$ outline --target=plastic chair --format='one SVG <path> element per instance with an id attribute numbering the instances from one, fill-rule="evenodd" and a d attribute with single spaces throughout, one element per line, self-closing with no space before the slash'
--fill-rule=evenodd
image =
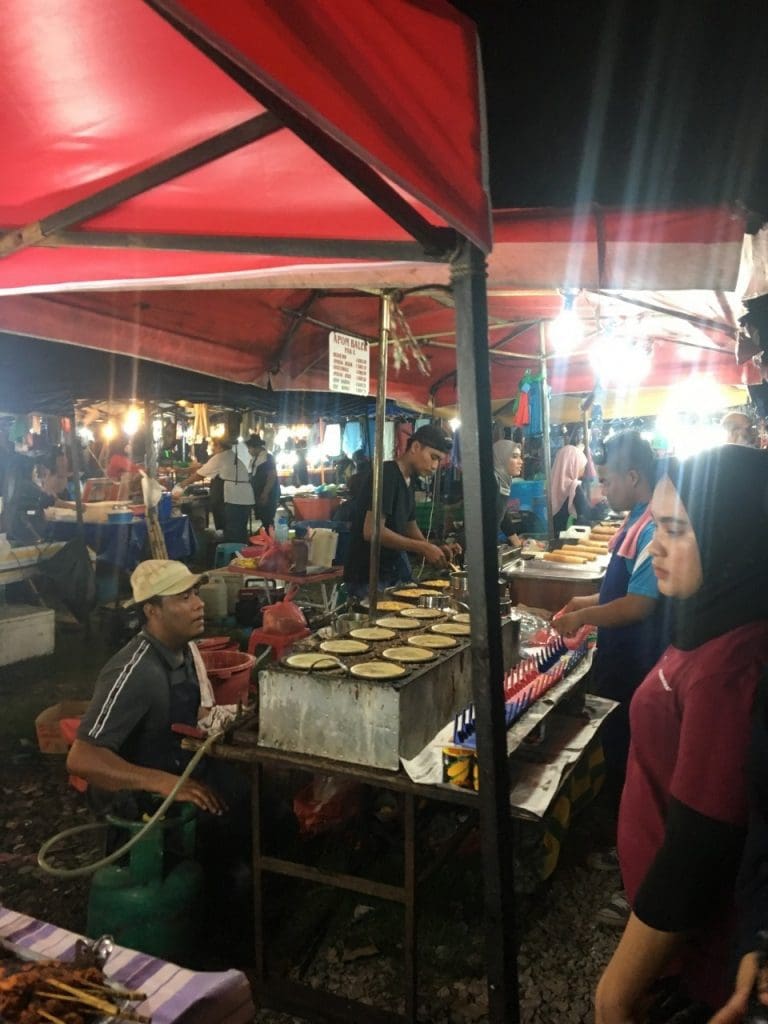
<path id="1" fill-rule="evenodd" d="M 241 543 L 234 543 L 227 542 L 219 543 L 216 547 L 214 557 L 214 569 L 226 567 L 235 555 L 239 554 L 246 545 Z"/>

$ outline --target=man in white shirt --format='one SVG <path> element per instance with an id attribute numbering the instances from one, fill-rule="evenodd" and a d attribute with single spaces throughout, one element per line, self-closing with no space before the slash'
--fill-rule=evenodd
<path id="1" fill-rule="evenodd" d="M 224 541 L 246 543 L 248 539 L 248 523 L 250 511 L 253 504 L 253 492 L 247 468 L 239 458 L 229 439 L 217 439 L 212 442 L 214 455 L 187 478 L 181 486 L 186 486 L 198 480 L 207 479 L 211 481 L 212 512 L 217 499 L 222 502 Z"/>

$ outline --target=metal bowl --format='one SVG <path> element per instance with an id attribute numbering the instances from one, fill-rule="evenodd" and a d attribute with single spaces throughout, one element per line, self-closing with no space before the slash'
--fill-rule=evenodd
<path id="1" fill-rule="evenodd" d="M 353 629 L 365 626 L 369 624 L 370 620 L 368 615 L 363 613 L 346 613 L 336 617 L 332 625 L 334 635 L 339 636 L 345 635 Z"/>
<path id="2" fill-rule="evenodd" d="M 433 595 L 426 595 L 419 598 L 417 603 L 418 607 L 443 610 L 453 609 L 456 603 L 450 596 L 439 594 Z"/>

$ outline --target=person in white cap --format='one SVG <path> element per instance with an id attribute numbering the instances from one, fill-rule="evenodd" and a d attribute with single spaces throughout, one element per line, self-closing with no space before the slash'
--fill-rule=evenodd
<path id="1" fill-rule="evenodd" d="M 89 796 L 95 810 L 114 810 L 126 814 L 121 796 L 133 795 L 131 806 L 142 806 L 135 799 L 137 791 L 167 797 L 191 756 L 181 749 L 179 736 L 170 730 L 175 722 L 196 727 L 200 702 L 200 687 L 189 642 L 202 634 L 204 627 L 203 603 L 197 591 L 203 576 L 192 574 L 186 566 L 177 561 L 152 559 L 140 563 L 131 576 L 133 599 L 143 612 L 145 623 L 142 631 L 109 660 L 98 677 L 92 701 L 83 718 L 67 760 L 67 770 L 89 782 Z M 218 816 L 226 809 L 222 800 L 212 788 L 192 776 L 181 787 L 175 799 L 193 803 L 202 810 Z"/>

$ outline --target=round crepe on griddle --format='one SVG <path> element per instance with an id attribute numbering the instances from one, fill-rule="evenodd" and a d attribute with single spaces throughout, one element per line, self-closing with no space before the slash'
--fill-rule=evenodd
<path id="1" fill-rule="evenodd" d="M 284 660 L 284 664 L 288 667 L 305 671 L 328 671 L 343 668 L 336 658 L 326 655 L 314 652 L 299 652 L 287 656 Z"/>
<path id="2" fill-rule="evenodd" d="M 453 615 L 453 621 L 458 623 L 470 624 L 470 614 L 465 612 L 460 612 Z"/>
<path id="3" fill-rule="evenodd" d="M 444 617 L 446 613 L 443 609 L 416 607 L 414 608 L 410 607 L 403 610 L 401 614 L 406 618 L 423 619 L 434 619 Z"/>
<path id="4" fill-rule="evenodd" d="M 400 630 L 405 630 L 418 628 L 419 623 L 411 619 L 400 616 L 389 616 L 377 620 L 377 625 L 387 629 Z"/>
<path id="5" fill-rule="evenodd" d="M 367 653 L 370 649 L 370 645 L 358 639 L 338 638 L 323 641 L 320 645 L 320 650 L 330 654 L 343 655 L 356 655 Z"/>
<path id="6" fill-rule="evenodd" d="M 426 596 L 434 596 L 434 590 L 427 589 L 420 587 L 410 587 L 393 591 L 393 596 L 396 598 L 406 598 L 410 600 L 416 600 L 421 597 Z"/>
<path id="7" fill-rule="evenodd" d="M 356 628 L 350 631 L 349 636 L 355 639 L 374 642 L 381 641 L 387 641 L 395 639 L 396 635 L 396 631 L 379 626 L 369 626 Z"/>
<path id="8" fill-rule="evenodd" d="M 392 662 L 378 661 L 366 661 L 351 666 L 350 671 L 353 675 L 360 678 L 381 680 L 394 679 L 399 678 L 407 674 L 407 670 L 401 665 L 396 664 Z"/>
<path id="9" fill-rule="evenodd" d="M 385 659 L 397 662 L 412 663 L 426 662 L 432 660 L 436 657 L 434 651 L 416 646 L 401 646 L 386 649 L 381 653 Z"/>
<path id="10" fill-rule="evenodd" d="M 431 631 L 439 634 L 443 634 L 453 636 L 467 636 L 471 635 L 471 628 L 468 624 L 451 622 L 438 623 L 430 627 Z"/>
<path id="11" fill-rule="evenodd" d="M 452 648 L 458 645 L 455 637 L 430 633 L 428 634 L 417 634 L 408 636 L 406 642 L 415 646 L 438 650 L 443 650 Z"/>

